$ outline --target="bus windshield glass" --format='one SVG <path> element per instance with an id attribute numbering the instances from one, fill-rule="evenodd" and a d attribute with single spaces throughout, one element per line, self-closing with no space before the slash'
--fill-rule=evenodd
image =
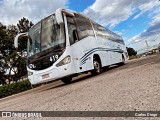
<path id="1" fill-rule="evenodd" d="M 28 50 L 28 57 L 29 57 L 45 50 L 50 49 L 48 48 L 53 48 L 54 50 L 61 49 L 65 47 L 65 39 L 64 30 L 64 26 L 62 25 L 57 24 L 55 17 L 55 15 L 53 14 L 44 19 L 40 22 L 35 25 L 30 29 L 28 35 L 29 33 Z"/>

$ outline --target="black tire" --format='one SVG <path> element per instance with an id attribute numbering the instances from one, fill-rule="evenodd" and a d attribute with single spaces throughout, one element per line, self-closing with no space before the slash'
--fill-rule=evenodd
<path id="1" fill-rule="evenodd" d="M 93 63 L 94 69 L 91 71 L 92 75 L 96 75 L 101 73 L 102 70 L 101 65 L 101 64 L 98 60 L 94 58 L 93 61 Z"/>
<path id="2" fill-rule="evenodd" d="M 65 77 L 61 79 L 62 82 L 66 84 L 70 84 L 72 80 L 72 79 L 71 75 L 70 77 Z"/>

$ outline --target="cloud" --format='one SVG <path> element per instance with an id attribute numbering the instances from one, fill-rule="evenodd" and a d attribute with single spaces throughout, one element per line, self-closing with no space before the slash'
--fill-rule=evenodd
<path id="1" fill-rule="evenodd" d="M 159 35 L 160 31 L 160 14 L 159 16 L 157 15 L 151 22 L 149 27 L 141 33 L 133 37 L 129 40 L 127 41 L 127 45 L 133 47 L 137 50 L 143 50 L 145 46 L 146 47 L 147 47 L 146 44 L 146 40 L 148 43 L 149 47 L 156 46 L 160 43 L 160 33 Z"/>
<path id="2" fill-rule="evenodd" d="M 154 17 L 153 21 L 149 24 L 152 26 L 154 26 L 159 23 L 160 19 L 160 15 L 156 15 L 158 16 Z M 160 12 L 160 11 L 159 10 L 159 12 Z"/>
<path id="3" fill-rule="evenodd" d="M 150 10 L 158 5 L 159 5 L 157 1 L 149 1 L 151 2 L 144 3 L 142 4 L 138 7 L 141 12 L 134 17 L 134 19 L 136 19 L 146 12 Z"/>
<path id="4" fill-rule="evenodd" d="M 157 0 L 151 1 L 153 0 L 144 0 L 146 1 L 138 0 L 96 0 L 93 4 L 84 10 L 83 13 L 84 14 L 91 18 L 92 20 L 96 21 L 102 25 L 104 26 L 113 27 L 126 20 L 132 16 L 134 20 L 138 18 L 147 12 L 149 13 L 148 16 L 152 21 L 149 25 L 148 29 L 145 30 L 141 33 L 135 36 L 130 39 L 126 38 L 126 40 L 125 40 L 128 46 L 132 46 L 137 50 L 141 50 L 146 47 L 146 40 L 148 43 L 148 45 L 153 46 L 156 44 L 160 43 L 160 34 L 159 36 L 160 30 L 160 6 L 160 2 Z"/>
<path id="5" fill-rule="evenodd" d="M 52 13 L 58 8 L 63 8 L 67 7 L 67 0 L 3 0 L 0 5 L 1 9 L 0 10 L 0 22 L 7 25 L 10 24 L 16 24 L 18 20 L 22 18 L 23 17 L 25 17 L 34 22 L 34 23 L 37 22 L 44 17 Z"/>
<path id="6" fill-rule="evenodd" d="M 112 31 L 115 33 L 119 35 L 123 35 L 124 34 L 120 31 Z"/>
<path id="7" fill-rule="evenodd" d="M 136 19 L 143 14 L 148 11 L 159 5 L 160 5 L 158 1 L 159 0 L 154 1 L 148 0 L 143 1 L 141 0 L 96 0 L 93 4 L 84 10 L 83 13 L 92 19 L 98 22 L 103 25 L 107 25 L 111 27 L 113 27 L 123 21 L 127 19 L 134 14 L 138 12 L 139 13 L 134 16 L 134 19 Z"/>

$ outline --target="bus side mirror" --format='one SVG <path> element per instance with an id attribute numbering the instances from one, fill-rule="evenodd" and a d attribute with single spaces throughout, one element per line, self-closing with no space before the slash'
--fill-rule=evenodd
<path id="1" fill-rule="evenodd" d="M 55 14 L 56 20 L 59 25 L 63 23 L 62 10 L 64 10 L 60 8 L 56 10 Z"/>
<path id="2" fill-rule="evenodd" d="M 18 43 L 19 37 L 24 36 L 28 36 L 28 32 L 24 33 L 21 33 L 16 36 L 14 40 L 14 46 L 16 49 L 17 51 L 18 49 Z"/>
<path id="3" fill-rule="evenodd" d="M 74 42 L 78 42 L 79 41 L 78 37 L 78 33 L 77 30 L 73 30 L 73 36 Z"/>

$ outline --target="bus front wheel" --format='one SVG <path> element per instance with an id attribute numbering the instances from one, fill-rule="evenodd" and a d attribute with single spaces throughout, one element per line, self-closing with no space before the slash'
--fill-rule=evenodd
<path id="1" fill-rule="evenodd" d="M 94 75 L 102 73 L 101 72 L 101 66 L 100 62 L 96 59 L 94 57 L 93 63 L 94 69 L 90 72 Z"/>
<path id="2" fill-rule="evenodd" d="M 66 84 L 70 84 L 72 80 L 72 79 L 71 75 L 70 77 L 65 77 L 61 79 L 62 82 Z"/>

